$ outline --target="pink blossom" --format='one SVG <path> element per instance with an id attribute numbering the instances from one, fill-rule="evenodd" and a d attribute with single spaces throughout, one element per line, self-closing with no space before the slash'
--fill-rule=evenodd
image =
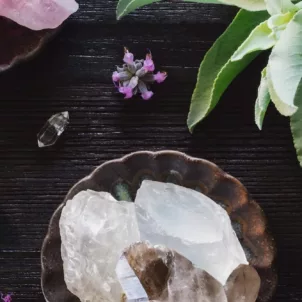
<path id="1" fill-rule="evenodd" d="M 9 295 L 9 294 L 5 296 L 1 293 L 1 300 L 4 302 L 11 302 L 12 300 L 11 295 Z"/>
<path id="2" fill-rule="evenodd" d="M 147 54 L 145 59 L 136 59 L 134 62 L 134 57 L 132 53 L 126 48 L 124 50 L 124 59 L 125 64 L 121 67 L 117 67 L 117 71 L 113 72 L 112 79 L 115 85 L 119 92 L 123 94 L 125 99 L 128 99 L 135 95 L 139 93 L 144 100 L 148 100 L 152 97 L 154 93 L 150 89 L 150 85 L 154 83 L 154 82 L 161 83 L 166 79 L 168 73 L 162 72 L 158 72 L 155 74 L 153 74 L 155 67 L 152 57 L 151 52 Z"/>
<path id="3" fill-rule="evenodd" d="M 119 74 L 116 70 L 114 73 L 113 71 L 112 78 L 113 82 L 118 82 L 120 79 Z"/>
<path id="4" fill-rule="evenodd" d="M 133 96 L 133 92 L 131 87 L 127 86 L 125 87 L 119 87 L 119 92 L 125 95 L 125 97 L 123 98 L 127 99 L 131 98 Z"/>
<path id="5" fill-rule="evenodd" d="M 125 48 L 125 52 L 123 60 L 126 64 L 133 64 L 134 60 L 134 55 L 131 53 L 126 49 Z"/>
<path id="6" fill-rule="evenodd" d="M 152 56 L 151 54 L 147 54 L 146 57 L 146 59 L 144 61 L 144 69 L 148 72 L 153 72 L 155 70 L 155 66 L 153 60 L 152 61 Z"/>
<path id="7" fill-rule="evenodd" d="M 164 82 L 167 76 L 167 73 L 165 72 L 156 72 L 158 73 L 154 75 L 154 79 L 157 83 L 161 83 Z"/>
<path id="8" fill-rule="evenodd" d="M 152 97 L 154 93 L 151 91 L 145 91 L 145 92 L 141 94 L 141 95 L 144 100 L 148 100 Z"/>

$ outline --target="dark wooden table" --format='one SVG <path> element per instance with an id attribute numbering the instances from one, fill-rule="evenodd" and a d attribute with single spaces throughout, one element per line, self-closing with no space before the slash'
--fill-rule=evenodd
<path id="1" fill-rule="evenodd" d="M 0 287 L 0 291 L 14 293 L 14 302 L 25 301 L 44 301 L 40 287 L 40 250 L 50 217 L 70 187 L 104 161 L 119 157 L 133 151 L 171 149 L 186 152 L 191 155 L 211 160 L 244 183 L 252 195 L 261 205 L 266 213 L 278 247 L 279 285 L 274 302 L 302 301 L 302 171 L 297 162 L 287 119 L 280 116 L 272 105 L 265 120 L 263 132 L 259 132 L 253 122 L 254 104 L 261 71 L 266 59 L 265 55 L 259 58 L 232 84 L 215 110 L 198 128 L 192 137 L 186 127 L 186 118 L 199 64 L 205 53 L 231 20 L 237 10 L 223 6 L 203 5 L 175 2 L 165 2 L 142 9 L 116 23 L 115 18 L 116 1 L 108 0 L 82 0 L 80 11 L 70 19 L 57 37 L 33 60 L 0 75 Z M 148 47 L 152 50 L 156 64 L 169 72 L 169 77 L 165 83 L 156 87 L 153 100 L 123 100 L 112 85 L 111 74 L 117 64 L 121 63 L 123 46 L 127 46 L 141 58 Z M 36 134 L 51 114 L 66 110 L 70 112 L 71 124 L 56 146 L 42 150 L 37 147 Z"/>

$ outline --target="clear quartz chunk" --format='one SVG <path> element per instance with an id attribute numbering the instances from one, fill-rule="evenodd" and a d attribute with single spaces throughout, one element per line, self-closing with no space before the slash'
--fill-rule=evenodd
<path id="1" fill-rule="evenodd" d="M 124 294 L 127 298 L 127 302 L 149 302 L 148 296 L 144 288 L 141 283 L 136 274 L 129 264 L 127 259 L 124 254 L 123 254 L 118 261 L 116 268 L 116 273 L 119 281 L 123 289 Z"/>
<path id="2" fill-rule="evenodd" d="M 117 272 L 126 260 L 131 270 L 136 272 L 136 282 L 132 281 L 133 286 L 130 286 L 131 291 L 130 295 L 133 296 L 133 293 L 140 293 L 138 283 L 145 289 L 150 301 L 155 302 L 227 302 L 227 298 L 223 286 L 209 274 L 203 270 L 194 267 L 191 261 L 186 258 L 175 251 L 161 246 L 153 246 L 144 242 L 139 242 L 128 247 L 124 252 L 117 266 Z M 131 300 L 127 294 L 129 291 L 129 286 L 125 291 L 128 301 L 146 301 L 144 300 Z"/>
<path id="3" fill-rule="evenodd" d="M 48 120 L 37 135 L 38 145 L 40 148 L 54 145 L 57 141 L 66 128 L 69 123 L 69 114 L 66 110 L 65 112 L 58 113 L 52 116 Z"/>
<path id="4" fill-rule="evenodd" d="M 62 242 L 61 249 L 61 253 L 63 261 L 64 275 L 64 279 L 69 290 L 74 294 L 83 302 L 120 302 L 123 292 L 116 275 L 115 271 L 116 265 L 123 250 L 133 242 L 139 241 L 139 233 L 135 215 L 135 208 L 134 203 L 120 201 L 116 201 L 109 193 L 103 192 L 94 192 L 89 190 L 78 193 L 73 199 L 68 201 L 62 211 L 60 222 L 60 233 Z"/>
<path id="5" fill-rule="evenodd" d="M 137 193 L 135 202 L 136 206 L 136 211 L 141 240 L 148 241 L 153 245 L 163 245 L 180 253 L 190 260 L 197 267 L 203 269 L 224 285 L 232 271 L 241 264 L 248 264 L 245 254 L 232 227 L 228 213 L 222 207 L 206 196 L 196 191 L 168 183 L 163 183 L 145 180 Z"/>

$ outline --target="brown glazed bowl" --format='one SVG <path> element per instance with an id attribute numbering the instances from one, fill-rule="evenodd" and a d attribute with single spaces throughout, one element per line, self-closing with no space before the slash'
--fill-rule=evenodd
<path id="1" fill-rule="evenodd" d="M 145 152 L 134 153 L 120 159 L 107 162 L 96 169 L 92 174 L 80 181 L 70 190 L 65 199 L 52 216 L 47 234 L 43 244 L 41 256 L 42 268 L 42 290 L 47 302 L 76 302 L 80 300 L 68 291 L 63 276 L 63 265 L 60 252 L 61 242 L 59 228 L 59 221 L 62 209 L 66 201 L 74 197 L 79 192 L 87 189 L 110 192 L 116 199 L 133 201 L 143 179 L 150 179 L 163 182 L 170 182 L 190 188 L 201 192 L 208 196 L 226 209 L 231 219 L 233 227 L 241 243 L 249 262 L 258 272 L 261 279 L 261 288 L 257 301 L 266 302 L 271 300 L 277 285 L 277 277 L 274 266 L 276 251 L 274 240 L 268 231 L 265 215 L 259 205 L 251 199 L 245 187 L 238 180 L 224 172 L 214 164 L 205 160 L 190 157 L 182 153 L 172 151 L 152 152 Z"/>
<path id="2" fill-rule="evenodd" d="M 21 61 L 25 60 L 31 57 L 37 53 L 42 47 L 57 31 L 57 29 L 53 30 L 34 31 L 24 27 L 10 20 L 0 16 L 0 41 L 2 46 L 4 46 L 0 48 L 0 72 L 6 70 L 10 68 Z"/>

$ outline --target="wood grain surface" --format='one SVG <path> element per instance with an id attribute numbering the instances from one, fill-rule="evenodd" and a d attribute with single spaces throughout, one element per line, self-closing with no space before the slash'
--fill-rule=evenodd
<path id="1" fill-rule="evenodd" d="M 76 181 L 90 173 L 95 167 L 107 160 L 119 157 L 133 151 L 173 149 L 210 160 L 243 182 L 251 194 L 265 210 L 278 247 L 279 286 L 274 301 L 279 302 L 302 301 L 302 171 L 297 162 L 287 119 L 281 117 L 271 105 L 262 132 L 258 131 L 253 121 L 254 104 L 261 71 L 267 59 L 265 54 L 257 59 L 230 87 L 217 107 L 191 136 L 186 127 L 186 118 L 199 64 L 205 53 L 231 20 L 237 9 L 223 6 L 201 5 L 171 1 L 157 4 L 139 10 L 119 22 L 115 20 L 115 0 L 83 0 L 80 4 L 80 10 L 66 24 L 58 36 L 34 59 L 0 75 L 0 291 L 14 293 L 14 302 L 31 301 L 44 301 L 40 287 L 40 250 L 50 217 L 69 189 Z M 151 49 L 157 66 L 169 72 L 168 81 L 154 88 L 155 96 L 150 102 L 138 99 L 123 100 L 111 83 L 111 74 L 117 64 L 121 63 L 123 46 L 127 46 L 139 57 L 144 56 L 147 47 Z M 71 123 L 57 145 L 48 149 L 38 149 L 35 135 L 51 114 L 66 110 L 70 112 Z"/>

